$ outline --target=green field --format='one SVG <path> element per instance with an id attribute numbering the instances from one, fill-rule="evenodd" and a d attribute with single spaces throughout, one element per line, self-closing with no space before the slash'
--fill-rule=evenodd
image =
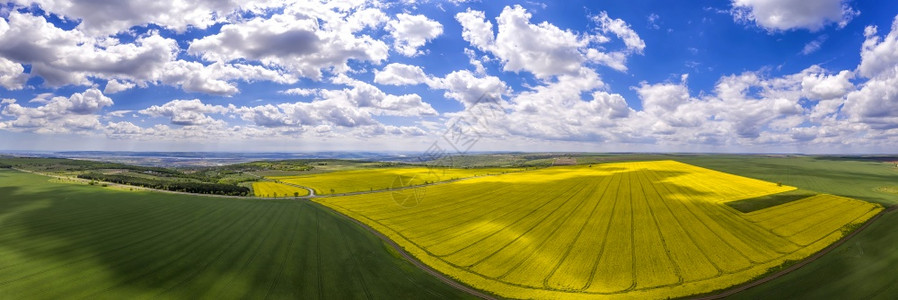
<path id="1" fill-rule="evenodd" d="M 782 157 L 748 156 L 703 155 L 701 156 L 684 156 L 675 158 L 683 162 L 707 168 L 773 182 L 779 182 L 802 189 L 821 193 L 825 193 L 860 199 L 887 205 L 898 204 L 898 195 L 877 191 L 877 187 L 898 185 L 898 170 L 891 164 L 861 159 L 851 159 L 827 157 Z"/>
<path id="2" fill-rule="evenodd" d="M 0 169 L 0 290 L 0 299 L 148 298 L 211 299 L 257 298 L 294 299 L 332 298 L 337 299 L 362 298 L 464 298 L 465 294 L 441 282 L 402 259 L 379 239 L 345 218 L 309 202 L 290 200 L 249 200 L 205 197 L 151 192 L 128 192 L 88 185 L 51 183 L 47 177 Z"/>
<path id="3" fill-rule="evenodd" d="M 894 299 L 898 292 L 898 276 L 894 275 L 898 269 L 898 211 L 891 211 L 873 223 L 865 230 L 830 253 L 811 263 L 780 278 L 737 294 L 733 298 L 744 299 Z M 752 156 L 704 156 L 677 158 L 689 163 L 745 176 L 780 182 L 803 189 L 855 198 L 887 205 L 898 205 L 898 196 L 878 187 L 893 186 L 898 182 L 898 171 L 894 165 L 863 159 L 820 157 L 791 157 L 787 158 Z"/>
<path id="4" fill-rule="evenodd" d="M 898 265 L 898 211 L 893 211 L 886 214 L 858 235 L 820 259 L 782 277 L 759 286 L 734 295 L 732 299 L 894 299 L 898 293 L 898 279 L 895 275 Z"/>
<path id="5" fill-rule="evenodd" d="M 119 298 L 462 298 L 467 296 L 406 262 L 380 240 L 341 215 L 313 203 L 293 200 L 253 200 L 205 197 L 152 192 L 132 192 L 53 180 L 47 177 L 0 169 L 0 299 Z M 577 158 L 579 163 L 672 159 L 711 169 L 795 187 L 799 190 L 727 203 L 745 213 L 796 201 L 809 194 L 833 194 L 888 205 L 898 204 L 898 167 L 867 158 L 741 156 L 737 155 L 658 155 L 591 155 Z M 828 254 L 791 273 L 731 297 L 737 299 L 892 299 L 898 292 L 898 279 L 891 275 L 898 266 L 898 211 L 884 214 L 868 228 Z M 93 162 L 65 162 L 47 160 L 58 165 L 41 165 L 40 172 L 77 172 L 105 167 Z M 519 165 L 550 159 L 540 156 L 522 158 Z M 475 157 L 470 159 L 487 166 L 488 160 Z M 428 188 L 428 199 L 440 188 Z"/>

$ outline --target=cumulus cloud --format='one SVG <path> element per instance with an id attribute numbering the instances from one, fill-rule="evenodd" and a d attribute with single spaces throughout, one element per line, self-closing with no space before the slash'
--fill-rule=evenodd
<path id="1" fill-rule="evenodd" d="M 401 13 L 396 15 L 396 19 L 392 20 L 387 23 L 387 29 L 391 34 L 394 40 L 394 49 L 401 54 L 407 56 L 416 56 L 425 53 L 417 48 L 424 46 L 429 41 L 441 35 L 443 31 L 442 25 L 438 22 L 428 18 L 423 15 L 412 15 Z"/>
<path id="2" fill-rule="evenodd" d="M 898 16 L 892 23 L 891 31 L 884 37 L 878 37 L 876 27 L 868 26 L 865 31 L 866 38 L 861 50 L 861 62 L 857 69 L 858 73 L 862 76 L 869 78 L 859 90 L 849 93 L 843 109 L 849 117 L 854 121 L 866 124 L 876 129 L 891 129 L 898 128 L 898 51 L 894 50 L 898 48 Z"/>
<path id="3" fill-rule="evenodd" d="M 415 94 L 397 95 L 387 94 L 371 84 L 344 76 L 339 76 L 334 79 L 334 83 L 343 84 L 350 87 L 339 90 L 321 90 L 321 99 L 334 101 L 338 100 L 350 103 L 354 106 L 365 109 L 371 112 L 384 115 L 405 116 L 436 115 L 436 112 L 429 103 L 423 101 L 419 95 Z"/>
<path id="4" fill-rule="evenodd" d="M 769 31 L 780 31 L 796 29 L 807 29 L 813 31 L 818 31 L 828 24 L 837 23 L 839 27 L 843 27 L 860 13 L 851 8 L 845 0 L 819 0 L 815 1 L 791 0 L 770 1 L 766 0 L 733 0 L 731 13 L 737 22 L 752 22 Z"/>
<path id="5" fill-rule="evenodd" d="M 341 128 L 349 128 L 369 126 L 385 126 L 374 119 L 374 115 L 409 116 L 437 115 L 436 111 L 417 94 L 394 95 L 385 93 L 373 85 L 344 76 L 339 76 L 334 79 L 334 83 L 348 86 L 343 89 L 320 89 L 315 92 L 316 97 L 310 102 L 300 102 L 234 107 L 230 108 L 230 112 L 237 115 L 243 120 L 251 122 L 255 125 L 268 128 L 289 127 L 302 131 L 309 130 L 313 127 L 322 126 Z"/>
<path id="6" fill-rule="evenodd" d="M 204 104 L 200 99 L 193 99 L 191 100 L 173 100 L 162 105 L 154 105 L 148 108 L 139 111 L 139 113 L 155 117 L 162 117 L 169 118 L 171 123 L 177 125 L 200 125 L 209 124 L 217 121 L 207 114 L 224 114 L 230 110 L 226 107 L 219 105 Z"/>
<path id="7" fill-rule="evenodd" d="M 342 127 L 354 127 L 368 125 L 373 125 L 377 123 L 370 114 L 353 106 L 344 99 L 333 99 L 310 102 L 283 103 L 276 105 L 267 105 L 251 107 L 240 107 L 233 110 L 244 120 L 252 122 L 256 125 L 266 127 L 276 127 L 289 126 L 303 130 L 309 126 L 328 125 Z"/>
<path id="8" fill-rule="evenodd" d="M 267 18 L 257 17 L 243 22 L 224 25 L 217 34 L 206 36 L 190 43 L 188 53 L 202 57 L 205 61 L 220 62 L 230 62 L 240 60 L 259 61 L 265 65 L 284 68 L 300 76 L 321 80 L 323 69 L 339 73 L 349 70 L 346 62 L 353 60 L 380 63 L 388 57 L 388 48 L 386 44 L 367 35 L 356 35 L 347 27 L 345 16 L 333 16 L 340 13 L 328 10 L 322 11 L 310 11 L 290 11 Z"/>
<path id="9" fill-rule="evenodd" d="M 696 145 L 723 147 L 727 145 L 787 145 L 793 143 L 851 143 L 845 136 L 866 131 L 864 125 L 846 121 L 841 116 L 840 107 L 855 89 L 851 81 L 853 72 L 845 70 L 835 73 L 816 66 L 812 66 L 800 72 L 777 77 L 767 77 L 761 71 L 721 76 L 711 93 L 702 92 L 696 95 L 688 89 L 685 73 L 678 82 L 643 83 L 633 88 L 640 100 L 642 109 L 636 111 L 621 95 L 603 91 L 596 74 L 585 73 L 578 76 L 563 76 L 556 82 L 538 86 L 511 96 L 501 115 L 492 123 L 496 136 L 520 136 L 537 140 L 598 141 L 605 143 L 632 143 L 671 147 L 690 147 Z"/>
<path id="10" fill-rule="evenodd" d="M 57 86 L 72 84 L 77 85 L 89 85 L 88 76 L 108 77 L 123 76 L 138 79 L 147 80 L 160 71 L 166 62 L 171 61 L 177 50 L 177 44 L 174 40 L 163 38 L 154 32 L 139 38 L 133 43 L 122 44 L 113 39 L 105 40 L 103 47 L 77 30 L 63 30 L 46 21 L 43 17 L 15 12 L 9 14 L 9 22 L 0 19 L 0 37 L 4 42 L 0 47 L 0 56 L 22 63 L 32 64 L 32 73 L 43 78 L 48 85 Z"/>
<path id="11" fill-rule="evenodd" d="M 866 82 L 860 90 L 852 92 L 847 95 L 847 99 L 844 105 L 843 111 L 854 121 L 867 124 L 877 129 L 889 129 L 898 128 L 898 75 L 890 76 L 872 79 Z"/>
<path id="12" fill-rule="evenodd" d="M 291 84 L 297 81 L 296 77 L 278 70 L 274 70 L 259 66 L 239 63 L 231 64 L 218 62 L 207 65 L 198 62 L 179 60 L 165 64 L 162 72 L 154 79 L 167 85 L 178 86 L 186 91 L 222 95 L 232 95 L 239 92 L 234 80 L 241 80 L 251 82 L 259 80 L 285 84 Z"/>
<path id="13" fill-rule="evenodd" d="M 809 68 L 804 71 L 805 75 L 801 81 L 801 88 L 804 95 L 811 99 L 818 99 L 822 100 L 840 98 L 850 91 L 854 90 L 854 85 L 850 80 L 854 77 L 854 73 L 845 69 L 837 74 L 827 74 L 825 70 L 816 65 Z"/>
<path id="14" fill-rule="evenodd" d="M 14 101 L 3 101 L 4 106 L 0 114 L 11 117 L 12 120 L 0 122 L 0 127 L 10 130 L 43 133 L 63 133 L 88 131 L 102 128 L 97 114 L 103 108 L 113 105 L 113 101 L 97 89 L 92 88 L 80 93 L 74 93 L 68 97 L 57 96 L 44 101 L 36 101 L 44 104 L 36 107 L 26 107 L 18 104 Z"/>
<path id="15" fill-rule="evenodd" d="M 132 88 L 136 85 L 131 82 L 124 82 L 117 80 L 113 79 L 108 81 L 105 87 L 104 92 L 106 94 L 112 94 L 127 90 Z"/>
<path id="16" fill-rule="evenodd" d="M 279 91 L 280 94 L 292 95 L 305 96 L 309 96 L 317 94 L 319 90 L 318 89 L 298 88 L 293 88 L 285 90 Z"/>
<path id="17" fill-rule="evenodd" d="M 476 76 L 469 71 L 465 70 L 451 72 L 442 78 L 431 78 L 427 84 L 432 88 L 445 90 L 444 96 L 450 99 L 454 99 L 462 103 L 465 107 L 469 107 L 481 101 L 483 101 L 484 97 L 499 99 L 504 95 L 510 94 L 511 90 L 502 80 L 494 76 Z"/>
<path id="18" fill-rule="evenodd" d="M 609 38 L 599 35 L 580 34 L 566 29 L 562 29 L 548 22 L 534 24 L 530 22 L 532 15 L 519 5 L 505 7 L 497 19 L 497 32 L 494 37 L 492 23 L 486 19 L 483 12 L 471 10 L 457 14 L 456 18 L 463 27 L 462 37 L 476 48 L 493 54 L 503 63 L 503 70 L 516 72 L 527 71 L 542 79 L 548 79 L 554 76 L 579 74 L 585 62 L 593 62 L 608 65 L 619 70 L 626 70 L 625 61 L 628 53 L 620 52 L 606 52 L 598 48 L 594 44 L 607 42 Z M 595 19 L 602 31 L 613 33 L 623 40 L 629 52 L 640 53 L 645 46 L 643 41 L 638 36 L 626 23 L 619 19 L 611 19 L 605 12 Z"/>
<path id="19" fill-rule="evenodd" d="M 245 11 L 257 11 L 278 5 L 278 1 L 255 1 L 251 3 L 245 3 L 238 1 L 227 1 L 205 0 L 193 1 L 171 0 L 145 2 L 123 1 L 56 0 L 47 0 L 25 1 L 17 0 L 13 2 L 25 6 L 36 4 L 44 10 L 62 15 L 71 20 L 79 20 L 78 29 L 92 35 L 108 35 L 126 31 L 134 26 L 153 24 L 179 32 L 183 32 L 190 27 L 204 29 L 216 23 L 225 21 L 227 17 L 238 10 Z"/>
<path id="20" fill-rule="evenodd" d="M 470 7 L 467 11 L 459 13 L 455 16 L 456 20 L 462 25 L 462 37 L 472 45 L 483 51 L 490 51 L 493 46 L 495 37 L 494 35 L 492 22 L 487 20 L 483 11 L 471 10 Z"/>
<path id="21" fill-rule="evenodd" d="M 438 112 L 419 95 L 392 86 L 385 92 L 373 84 L 394 86 L 423 85 L 470 110 L 485 94 L 496 100 L 489 130 L 492 138 L 595 143 L 634 143 L 640 145 L 763 145 L 886 143 L 898 140 L 898 19 L 884 35 L 874 26 L 866 27 L 856 70 L 829 70 L 815 65 L 793 74 L 770 76 L 771 69 L 721 76 L 710 91 L 691 91 L 684 74 L 679 81 L 642 82 L 631 88 L 637 97 L 628 100 L 603 82 L 598 65 L 625 72 L 629 56 L 642 54 L 647 44 L 630 24 L 603 11 L 590 16 L 584 32 L 567 29 L 517 5 L 504 7 L 496 17 L 470 8 L 456 15 L 462 38 L 471 45 L 462 48 L 470 66 L 428 75 L 420 65 L 390 59 L 391 53 L 411 57 L 429 54 L 426 46 L 444 33 L 443 24 L 410 10 L 388 16 L 383 10 L 403 5 L 361 1 L 242 2 L 201 0 L 189 4 L 167 1 L 138 6 L 126 1 L 113 2 L 36 0 L 46 15 L 28 13 L 26 9 L 3 10 L 0 23 L 0 88 L 7 90 L 25 89 L 31 77 L 41 78 L 45 88 L 80 85 L 86 90 L 61 97 L 48 92 L 28 99 L 0 99 L 0 128 L 8 131 L 102 133 L 114 138 L 179 140 L 184 139 L 224 140 L 310 136 L 329 138 L 396 136 L 414 137 L 437 131 L 433 121 L 458 116 L 465 112 Z M 734 0 L 731 12 L 737 21 L 751 23 L 772 32 L 802 29 L 817 31 L 832 25 L 843 26 L 858 14 L 844 1 L 770 1 Z M 281 83 L 278 94 L 302 97 L 302 101 L 256 105 L 219 104 L 197 99 L 175 100 L 137 110 L 115 110 L 109 95 L 136 88 L 165 85 L 191 92 L 228 96 L 239 95 L 240 81 Z M 216 28 L 192 41 L 175 40 L 168 30 L 152 30 L 159 27 L 181 33 L 194 29 Z M 497 65 L 507 72 L 533 74 L 510 84 L 488 70 Z M 819 51 L 829 36 L 821 34 L 796 51 L 806 55 Z M 134 118 L 162 118 L 164 124 L 143 125 Z M 48 21 L 51 15 L 64 17 L 71 28 Z M 381 123 L 395 118 L 416 124 L 407 126 Z M 658 15 L 650 14 L 647 28 L 657 29 Z M 296 85 L 302 79 L 316 81 L 312 86 Z"/>
<path id="22" fill-rule="evenodd" d="M 375 72 L 374 82 L 379 84 L 396 85 L 412 85 L 422 83 L 426 80 L 427 76 L 421 67 L 397 63 L 392 63 L 387 65 L 381 70 Z"/>
<path id="23" fill-rule="evenodd" d="M 623 122 L 632 112 L 622 95 L 599 91 L 591 92 L 591 99 L 582 97 L 585 92 L 597 89 L 603 86 L 596 73 L 588 69 L 584 69 L 582 74 L 560 76 L 556 82 L 541 86 L 520 93 L 509 100 L 506 119 L 494 123 L 495 127 L 505 134 L 537 139 L 587 141 L 597 142 L 612 139 L 618 131 L 618 123 Z"/>
<path id="24" fill-rule="evenodd" d="M 246 64 L 205 64 L 176 59 L 180 48 L 175 40 L 161 36 L 155 30 L 140 36 L 132 43 L 121 43 L 115 38 L 92 39 L 77 30 L 63 30 L 48 22 L 44 17 L 12 12 L 8 22 L 0 18 L 0 38 L 5 42 L 0 45 L 0 57 L 19 63 L 31 64 L 33 75 L 41 77 L 46 85 L 53 87 L 68 85 L 92 85 L 91 77 L 116 81 L 125 85 L 111 84 L 109 92 L 115 92 L 131 83 L 142 87 L 158 83 L 182 87 L 186 90 L 215 94 L 231 95 L 238 92 L 233 80 L 269 80 L 280 83 L 291 83 L 297 81 L 296 77 L 277 70 Z"/>
<path id="25" fill-rule="evenodd" d="M 3 87 L 9 90 L 15 90 L 22 89 L 28 78 L 28 74 L 24 73 L 24 67 L 20 64 L 11 61 L 0 56 L 0 87 Z"/>
<path id="26" fill-rule="evenodd" d="M 898 65 L 898 33 L 898 15 L 892 22 L 891 31 L 884 37 L 877 35 L 877 28 L 874 26 L 866 26 L 864 34 L 866 38 L 862 46 L 861 53 L 861 63 L 858 67 L 859 74 L 867 78 L 871 78 L 884 75 L 889 76 L 894 74 Z"/>

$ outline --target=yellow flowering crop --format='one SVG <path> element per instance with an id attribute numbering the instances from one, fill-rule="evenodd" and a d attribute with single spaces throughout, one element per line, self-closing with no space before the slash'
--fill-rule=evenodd
<path id="1" fill-rule="evenodd" d="M 254 195 L 257 197 L 284 197 L 305 196 L 309 195 L 309 191 L 305 189 L 275 182 L 253 182 L 252 184 Z"/>
<path id="2" fill-rule="evenodd" d="M 791 187 L 702 168 L 673 161 L 652 161 L 557 167 L 476 178 L 428 187 L 418 206 L 406 207 L 395 204 L 389 192 L 315 199 L 321 203 L 361 221 L 391 238 L 424 263 L 471 286 L 509 298 L 654 298 L 680 297 L 704 293 L 746 282 L 787 261 L 806 258 L 842 237 L 846 227 L 866 221 L 882 209 L 879 205 L 832 195 L 819 195 L 748 213 L 741 213 L 724 203 L 792 190 Z"/>
<path id="3" fill-rule="evenodd" d="M 470 169 L 410 167 L 408 168 L 375 168 L 291 176 L 280 176 L 268 177 L 271 179 L 312 188 L 318 194 L 335 194 L 355 192 L 383 190 L 413 185 L 417 185 L 470 177 L 498 174 L 521 170 L 508 168 L 474 168 Z"/>

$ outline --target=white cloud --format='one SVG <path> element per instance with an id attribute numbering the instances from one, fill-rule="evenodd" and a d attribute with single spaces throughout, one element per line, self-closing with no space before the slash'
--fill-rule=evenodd
<path id="1" fill-rule="evenodd" d="M 317 97 L 311 102 L 280 103 L 275 105 L 269 104 L 259 106 L 231 108 L 231 112 L 236 114 L 244 120 L 249 121 L 258 126 L 273 128 L 278 127 L 291 127 L 301 131 L 310 130 L 310 126 L 324 126 L 343 128 L 350 128 L 364 126 L 383 126 L 372 117 L 376 115 L 405 116 L 414 116 L 437 115 L 436 111 L 417 94 L 394 95 L 385 93 L 374 86 L 367 83 L 344 76 L 334 77 L 334 83 L 348 86 L 343 89 L 321 89 L 314 93 Z"/>
<path id="2" fill-rule="evenodd" d="M 76 85 L 89 85 L 88 75 L 106 78 L 125 78 L 137 80 L 151 80 L 154 74 L 159 73 L 165 63 L 173 59 L 177 50 L 177 44 L 174 40 L 161 37 L 155 31 L 140 37 L 133 43 L 123 44 L 114 39 L 95 40 L 87 37 L 78 30 L 63 30 L 46 21 L 43 17 L 14 12 L 9 15 L 8 26 L 0 25 L 0 37 L 4 42 L 0 47 L 0 56 L 21 63 L 32 64 L 32 73 L 43 78 L 49 86 Z M 0 20 L 0 24 L 6 24 L 6 20 Z"/>
<path id="3" fill-rule="evenodd" d="M 662 116 L 667 113 L 670 112 L 692 100 L 685 85 L 677 84 L 656 84 L 652 85 L 644 82 L 636 90 L 642 102 L 643 110 L 647 112 L 652 113 L 658 116 Z"/>
<path id="4" fill-rule="evenodd" d="M 237 10 L 250 11 L 258 10 L 277 5 L 279 1 L 257 1 L 250 3 L 243 3 L 239 1 L 231 1 L 201 0 L 195 1 L 169 0 L 145 2 L 123 1 L 55 0 L 46 0 L 26 1 L 16 0 L 17 4 L 28 6 L 34 3 L 40 6 L 43 10 L 62 15 L 73 20 L 81 20 L 78 29 L 95 36 L 108 35 L 126 31 L 134 26 L 153 24 L 179 32 L 183 32 L 190 27 L 204 29 L 216 23 L 225 21 L 227 17 Z"/>
<path id="5" fill-rule="evenodd" d="M 583 94 L 604 86 L 596 73 L 589 69 L 583 69 L 583 73 L 575 76 L 561 75 L 556 82 L 536 87 L 511 97 L 508 103 L 500 103 L 505 111 L 498 117 L 490 116 L 488 122 L 495 135 L 503 137 L 518 136 L 538 140 L 558 140 L 598 142 L 613 138 L 619 124 L 624 123 L 632 111 L 622 96 L 602 91 L 591 92 L 591 99 L 582 99 Z"/>
<path id="6" fill-rule="evenodd" d="M 392 20 L 387 23 L 387 29 L 394 39 L 394 49 L 401 54 L 407 56 L 415 56 L 424 54 L 424 51 L 417 49 L 423 46 L 429 41 L 441 35 L 443 31 L 442 25 L 438 22 L 430 19 L 423 15 L 412 15 L 401 13 L 396 15 L 396 19 Z"/>
<path id="7" fill-rule="evenodd" d="M 120 82 L 129 82 L 142 87 L 158 83 L 182 87 L 185 91 L 194 91 L 215 94 L 231 95 L 238 92 L 233 80 L 253 81 L 258 80 L 268 80 L 280 83 L 292 83 L 296 81 L 296 77 L 277 70 L 245 64 L 204 64 L 175 59 L 180 50 L 175 40 L 162 37 L 155 30 L 139 37 L 132 43 L 124 44 L 113 38 L 99 39 L 88 38 L 77 30 L 63 30 L 46 21 L 43 17 L 14 12 L 9 15 L 9 23 L 0 18 L 0 39 L 5 40 L 0 46 L 0 56 L 13 61 L 32 65 L 31 73 L 44 79 L 46 85 L 54 87 L 69 85 L 92 85 L 90 77 Z M 113 92 L 128 85 L 123 86 L 112 84 L 109 91 Z"/>
<path id="8" fill-rule="evenodd" d="M 847 93 L 854 90 L 854 86 L 850 81 L 854 76 L 853 72 L 846 70 L 841 71 L 837 74 L 826 74 L 825 70 L 817 66 L 813 66 L 802 72 L 807 74 L 801 79 L 801 86 L 803 94 L 810 99 L 819 99 L 823 100 L 841 98 Z"/>
<path id="9" fill-rule="evenodd" d="M 136 85 L 131 82 L 122 82 L 118 80 L 113 79 L 108 81 L 105 87 L 104 92 L 106 94 L 112 94 L 127 90 L 132 88 Z"/>
<path id="10" fill-rule="evenodd" d="M 622 40 L 625 44 L 628 50 L 641 54 L 645 48 L 645 44 L 635 31 L 633 31 L 627 23 L 621 19 L 611 19 L 605 11 L 601 11 L 597 16 L 593 17 L 593 20 L 598 23 L 600 30 L 604 33 L 612 33 Z M 657 19 L 657 15 L 655 15 L 655 19 Z"/>
<path id="11" fill-rule="evenodd" d="M 861 53 L 861 63 L 858 67 L 859 74 L 867 78 L 871 78 L 884 75 L 889 76 L 894 74 L 898 65 L 898 34 L 898 16 L 896 16 L 892 23 L 891 30 L 884 38 L 877 35 L 877 30 L 875 26 L 869 26 L 865 28 L 865 40 L 862 46 Z"/>
<path id="12" fill-rule="evenodd" d="M 240 91 L 232 81 L 241 80 L 251 82 L 257 80 L 264 80 L 284 84 L 294 84 L 298 79 L 290 74 L 286 74 L 281 71 L 269 69 L 259 66 L 243 64 L 229 64 L 217 62 L 207 65 L 197 62 L 190 62 L 182 60 L 178 60 L 167 63 L 159 74 L 155 74 L 155 80 L 168 85 L 179 86 L 186 91 L 223 95 L 232 95 Z"/>
<path id="13" fill-rule="evenodd" d="M 4 101 L 5 105 L 0 114 L 14 118 L 4 122 L 0 122 L 0 127 L 10 130 L 43 133 L 62 133 L 88 131 L 101 128 L 97 113 L 103 108 L 113 105 L 113 101 L 96 89 L 92 88 L 80 93 L 75 93 L 68 97 L 55 96 L 37 107 L 24 107 L 12 101 Z"/>
<path id="14" fill-rule="evenodd" d="M 314 95 L 318 94 L 319 90 L 318 89 L 298 88 L 291 88 L 293 89 L 282 90 L 277 93 L 289 95 L 308 96 Z"/>
<path id="15" fill-rule="evenodd" d="M 752 22 L 769 31 L 780 31 L 796 29 L 807 29 L 813 31 L 818 31 L 828 24 L 837 23 L 839 27 L 843 27 L 860 13 L 849 6 L 846 0 L 818 0 L 814 1 L 796 0 L 732 0 L 733 9 L 730 11 L 737 22 Z"/>
<path id="16" fill-rule="evenodd" d="M 860 90 L 852 92 L 847 95 L 847 99 L 842 110 L 850 117 L 852 121 L 863 123 L 871 126 L 876 129 L 889 129 L 898 128 L 898 77 L 897 73 L 890 76 L 872 79 L 863 84 Z"/>
<path id="17" fill-rule="evenodd" d="M 205 104 L 197 98 L 191 100 L 173 100 L 162 105 L 155 105 L 139 111 L 139 113 L 155 117 L 162 117 L 169 118 L 171 123 L 177 125 L 201 125 L 210 124 L 217 121 L 207 114 L 223 114 L 228 112 L 229 108 L 219 105 Z"/>
<path id="18" fill-rule="evenodd" d="M 0 86 L 9 90 L 15 90 L 22 89 L 29 76 L 24 71 L 24 67 L 20 64 L 13 62 L 2 57 L 0 57 Z"/>
<path id="19" fill-rule="evenodd" d="M 114 136 L 133 135 L 138 134 L 142 132 L 142 128 L 139 127 L 130 122 L 124 121 L 119 122 L 111 122 L 106 125 L 106 128 L 109 134 Z"/>
<path id="20" fill-rule="evenodd" d="M 106 116 L 111 117 L 116 117 L 120 118 L 126 116 L 126 115 L 135 112 L 132 110 L 116 110 L 114 111 L 113 111 L 106 113 Z"/>
<path id="21" fill-rule="evenodd" d="M 817 51 L 821 48 L 823 43 L 828 39 L 828 35 L 822 35 L 817 38 L 807 43 L 803 48 L 800 53 L 804 55 L 808 55 Z"/>
<path id="22" fill-rule="evenodd" d="M 503 70 L 516 72 L 527 71 L 544 80 L 561 75 L 572 75 L 581 73 L 585 62 L 592 62 L 605 64 L 619 70 L 625 70 L 625 60 L 629 52 L 641 53 L 644 43 L 629 27 L 626 23 L 619 19 L 601 18 L 594 20 L 600 23 L 600 30 L 613 33 L 623 39 L 628 53 L 600 51 L 594 44 L 609 41 L 605 36 L 582 34 L 560 28 L 548 22 L 534 24 L 530 22 L 532 15 L 519 5 L 512 7 L 505 7 L 497 19 L 497 34 L 493 36 L 492 23 L 486 20 L 483 12 L 470 10 L 457 14 L 456 18 L 463 27 L 462 37 L 477 49 L 494 54 L 503 63 Z"/>
<path id="23" fill-rule="evenodd" d="M 893 22 L 891 30 L 887 36 L 883 38 L 877 35 L 875 27 L 867 27 L 865 31 L 866 39 L 861 50 L 861 62 L 857 69 L 859 74 L 870 79 L 861 85 L 861 89 L 848 94 L 843 110 L 853 121 L 866 124 L 876 129 L 891 129 L 898 128 L 898 50 L 898 16 Z"/>
<path id="24" fill-rule="evenodd" d="M 494 42 L 495 37 L 493 31 L 493 24 L 486 19 L 484 12 L 480 11 L 472 10 L 469 8 L 464 12 L 458 13 L 455 17 L 458 22 L 462 25 L 462 37 L 472 45 L 483 51 L 490 51 Z"/>
<path id="25" fill-rule="evenodd" d="M 442 78 L 431 78 L 427 84 L 432 88 L 445 90 L 444 97 L 457 100 L 467 108 L 481 100 L 482 102 L 482 97 L 500 97 L 510 93 L 510 89 L 500 78 L 493 76 L 485 76 L 479 77 L 466 70 L 460 70 L 448 74 Z"/>
<path id="26" fill-rule="evenodd" d="M 486 75 L 486 70 L 483 63 L 489 59 L 484 56 L 480 58 L 476 57 L 476 53 L 472 49 L 466 48 L 464 50 L 465 55 L 468 56 L 470 64 L 475 67 L 475 72 L 480 75 Z"/>
<path id="27" fill-rule="evenodd" d="M 244 120 L 252 122 L 256 125 L 266 127 L 281 127 L 288 126 L 300 131 L 305 131 L 312 127 L 323 125 L 347 128 L 378 124 L 369 113 L 355 106 L 344 98 L 336 98 L 307 102 L 283 103 L 276 105 L 267 105 L 251 107 L 240 107 L 232 110 Z"/>
<path id="28" fill-rule="evenodd" d="M 267 66 L 275 66 L 284 68 L 300 76 L 321 80 L 323 70 L 341 73 L 350 70 L 346 63 L 350 60 L 365 61 L 378 64 L 388 57 L 388 48 L 384 42 L 365 35 L 357 36 L 345 25 L 345 15 L 334 19 L 332 11 L 320 12 L 312 11 L 278 14 L 268 18 L 254 18 L 244 22 L 224 25 L 217 34 L 207 36 L 191 42 L 188 53 L 199 56 L 208 61 L 221 62 L 229 62 L 243 59 L 247 60 L 258 61 Z M 320 13 L 325 15 L 314 15 Z"/>
<path id="29" fill-rule="evenodd" d="M 431 107 L 429 103 L 423 101 L 419 95 L 415 94 L 397 95 L 387 94 L 376 87 L 370 84 L 344 76 L 338 76 L 334 78 L 334 83 L 343 84 L 352 88 L 337 90 L 321 90 L 321 98 L 328 100 L 339 100 L 351 103 L 355 106 L 377 114 L 400 116 L 409 116 L 434 115 L 438 112 Z"/>
<path id="30" fill-rule="evenodd" d="M 581 48 L 587 48 L 588 40 L 569 30 L 563 30 L 547 22 L 536 24 L 530 23 L 531 14 L 518 5 L 514 7 L 506 7 L 497 19 L 498 31 L 492 51 L 502 60 L 506 71 L 529 71 L 540 78 L 548 78 L 555 75 L 569 74 L 576 74 L 585 60 L 581 52 Z"/>
<path id="31" fill-rule="evenodd" d="M 507 140 L 582 142 L 589 146 L 624 143 L 664 150 L 672 144 L 704 151 L 703 145 L 750 147 L 811 145 L 894 144 L 898 136 L 898 18 L 884 36 L 872 25 L 865 29 L 860 63 L 855 70 L 828 70 L 815 65 L 796 73 L 770 77 L 772 69 L 721 76 L 712 90 L 691 93 L 684 74 L 678 82 L 643 82 L 632 88 L 642 108 L 637 110 L 601 80 L 598 65 L 626 72 L 629 56 L 643 53 L 646 45 L 631 25 L 604 12 L 589 16 L 587 30 L 580 32 L 553 23 L 519 5 L 504 7 L 496 17 L 471 9 L 454 15 L 461 26 L 461 37 L 472 46 L 463 47 L 467 63 L 440 77 L 426 74 L 431 65 L 389 59 L 392 52 L 407 56 L 428 55 L 428 44 L 448 30 L 439 23 L 398 4 L 361 1 L 313 1 L 242 3 L 233 1 L 163 2 L 138 6 L 130 2 L 64 1 L 38 0 L 47 15 L 35 15 L 15 8 L 0 13 L 0 89 L 21 90 L 32 76 L 44 79 L 32 99 L 0 99 L 0 129 L 45 133 L 106 133 L 109 137 L 154 140 L 232 140 L 295 137 L 358 141 L 375 137 L 412 137 L 439 131 L 433 121 L 459 116 L 462 112 L 437 112 L 421 95 L 410 93 L 389 94 L 373 84 L 402 86 L 423 84 L 470 109 L 483 94 L 498 97 L 497 114 L 490 119 L 492 139 Z M 846 1 L 827 0 L 814 2 L 737 0 L 730 11 L 739 22 L 749 22 L 772 32 L 802 29 L 817 31 L 836 23 L 842 27 L 858 14 Z M 162 85 L 177 87 L 185 91 L 228 96 L 240 94 L 239 83 L 260 81 L 286 85 L 273 89 L 283 95 L 303 96 L 303 101 L 237 107 L 194 100 L 176 100 L 137 111 L 115 109 L 109 95 L 130 89 Z M 182 33 L 191 28 L 216 28 L 209 34 L 187 42 L 165 30 L 127 30 L 147 24 Z M 497 65 L 505 72 L 530 73 L 511 84 L 487 71 Z M 819 51 L 829 36 L 820 34 L 797 52 L 807 55 Z M 81 85 L 86 91 L 62 97 L 45 92 L 47 88 Z M 148 117 L 163 118 L 166 124 L 145 126 L 136 120 Z M 49 15 L 66 16 L 69 27 L 48 22 Z M 659 29 L 659 15 L 649 14 L 647 29 Z M 297 84 L 302 77 L 320 81 L 311 86 Z M 419 87 L 383 87 L 389 91 L 415 90 Z M 405 12 L 388 16 L 383 10 Z"/>
<path id="32" fill-rule="evenodd" d="M 379 84 L 396 85 L 412 85 L 422 83 L 427 79 L 427 77 L 422 68 L 418 66 L 396 63 L 392 63 L 387 65 L 380 71 L 375 72 L 374 82 Z"/>
<path id="33" fill-rule="evenodd" d="M 104 107 L 113 105 L 113 101 L 98 90 L 94 88 L 91 88 L 82 93 L 76 93 L 67 98 L 55 98 L 49 103 L 59 105 L 69 111 L 76 114 L 94 114 Z"/>

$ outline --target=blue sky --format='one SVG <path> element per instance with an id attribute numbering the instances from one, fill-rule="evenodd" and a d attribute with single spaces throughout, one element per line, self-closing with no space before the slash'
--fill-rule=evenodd
<path id="1" fill-rule="evenodd" d="M 112 2 L 43 0 L 6 2 L 0 9 L 0 150 L 319 151 L 331 150 L 424 151 L 436 145 L 449 148 L 446 130 L 463 132 L 472 142 L 471 151 L 620 151 L 894 153 L 898 142 L 898 5 L 893 1 L 754 1 L 427 1 L 191 1 L 157 1 L 153 6 L 127 1 Z M 486 113 L 476 100 L 484 95 L 497 100 Z"/>

